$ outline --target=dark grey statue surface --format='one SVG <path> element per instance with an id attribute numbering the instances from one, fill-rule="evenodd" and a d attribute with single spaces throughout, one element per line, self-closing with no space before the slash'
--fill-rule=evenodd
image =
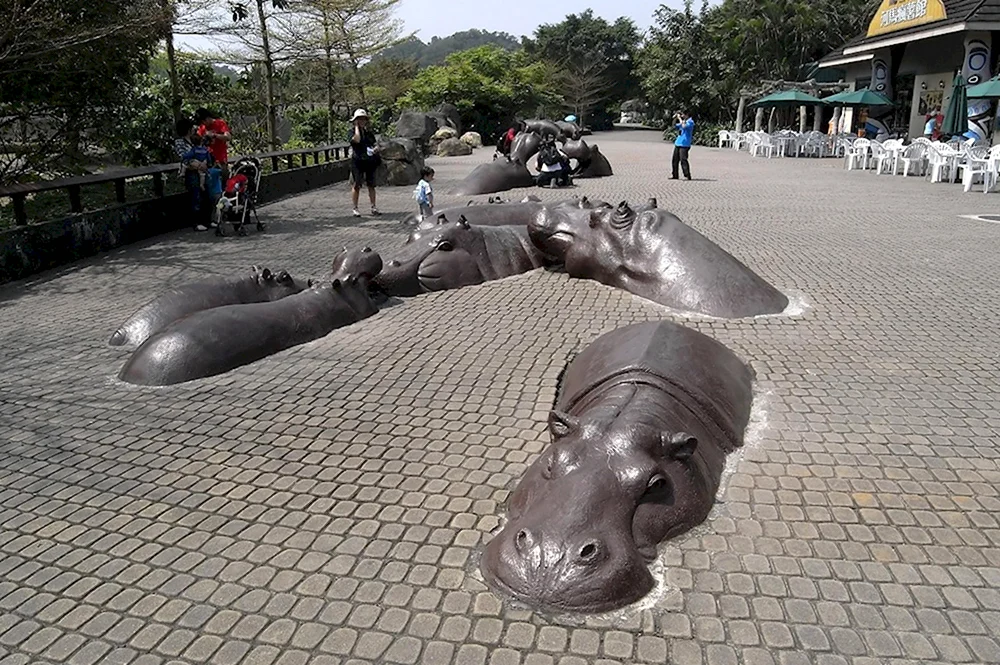
<path id="1" fill-rule="evenodd" d="M 541 136 L 551 136 L 559 141 L 564 138 L 563 131 L 558 124 L 550 120 L 544 119 L 530 119 L 524 121 L 526 131 L 535 133 Z"/>
<path id="2" fill-rule="evenodd" d="M 542 251 L 563 263 L 569 276 L 590 279 L 619 288 L 675 309 L 725 318 L 739 318 L 781 312 L 788 306 L 788 298 L 730 254 L 670 213 L 646 206 L 635 211 L 623 202 L 617 208 L 583 209 L 568 207 L 543 207 L 529 224 L 529 233 L 532 240 Z"/>
<path id="3" fill-rule="evenodd" d="M 119 374 L 120 379 L 129 383 L 148 386 L 170 385 L 224 373 L 289 348 L 321 338 L 334 330 L 371 316 L 378 311 L 369 294 L 369 280 L 383 267 L 377 253 L 370 252 L 364 269 L 348 277 L 314 285 L 300 293 L 272 302 L 222 306 L 195 313 L 176 321 L 148 339 L 132 355 Z"/>
<path id="4" fill-rule="evenodd" d="M 630 604 L 647 594 L 655 583 L 646 565 L 656 557 L 657 544 L 699 525 L 712 509 L 728 453 L 741 447 L 752 404 L 752 372 L 726 347 L 701 333 L 666 321 L 630 325 L 603 335 L 571 361 L 564 375 L 556 407 L 548 417 L 552 443 L 531 465 L 508 500 L 508 522 L 485 549 L 479 566 L 489 586 L 533 606 L 575 612 L 604 612 Z"/>
<path id="5" fill-rule="evenodd" d="M 414 225 L 417 231 L 434 228 L 449 220 L 456 221 L 462 218 L 474 226 L 526 226 L 544 206 L 571 206 L 585 208 L 608 206 L 604 201 L 592 200 L 585 196 L 549 203 L 543 203 L 539 201 L 524 201 L 513 203 L 472 204 L 447 208 L 437 211 L 434 215 L 419 221 L 415 214 L 404 219 L 405 224 Z M 407 242 L 412 242 L 412 237 Z"/>
<path id="6" fill-rule="evenodd" d="M 542 138 L 539 134 L 532 132 L 521 132 L 516 135 L 511 147 L 510 154 L 510 159 L 521 164 L 528 165 L 531 159 L 540 149 L 542 142 Z"/>
<path id="7" fill-rule="evenodd" d="M 578 169 L 573 175 L 577 178 L 585 178 L 608 177 L 613 175 L 613 170 L 610 163 L 597 145 L 590 145 L 588 149 L 589 156 L 586 164 L 578 165 Z"/>
<path id="8" fill-rule="evenodd" d="M 227 305 L 275 301 L 302 291 L 307 285 L 298 282 L 285 271 L 274 273 L 268 269 L 252 266 L 246 274 L 233 277 L 213 277 L 181 285 L 169 290 L 143 306 L 129 317 L 112 335 L 108 343 L 113 346 L 138 345 L 170 323 L 194 312 Z"/>
<path id="9" fill-rule="evenodd" d="M 457 195 L 470 195 L 487 194 L 504 191 L 520 187 L 530 187 L 535 185 L 534 178 L 524 164 L 504 159 L 498 159 L 491 162 L 479 165 L 465 178 L 456 185 L 450 193 Z"/>
<path id="10" fill-rule="evenodd" d="M 387 262 L 374 281 L 374 287 L 391 296 L 413 296 L 428 292 L 454 289 L 523 273 L 550 264 L 550 260 L 530 242 L 526 227 L 508 226 L 489 227 L 472 225 L 465 221 L 449 221 L 432 228 L 412 233 L 410 241 L 401 248 L 401 253 Z"/>
<path id="11" fill-rule="evenodd" d="M 565 139 L 576 140 L 581 138 L 583 132 L 582 128 L 575 122 L 568 122 L 564 120 L 560 121 L 555 121 L 555 123 L 561 131 Z"/>

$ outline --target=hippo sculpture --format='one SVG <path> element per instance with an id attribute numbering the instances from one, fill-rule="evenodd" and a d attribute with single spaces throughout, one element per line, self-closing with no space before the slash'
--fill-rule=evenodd
<path id="1" fill-rule="evenodd" d="M 113 333 L 108 343 L 113 346 L 140 345 L 149 337 L 174 321 L 194 312 L 227 305 L 275 301 L 300 292 L 309 285 L 299 283 L 285 271 L 274 273 L 268 269 L 252 266 L 248 273 L 237 277 L 217 277 L 200 280 L 175 287 L 146 304 L 134 313 Z"/>
<path id="2" fill-rule="evenodd" d="M 582 209 L 567 207 L 543 207 L 528 225 L 530 237 L 539 249 L 563 263 L 570 277 L 593 279 L 676 309 L 724 318 L 738 318 L 781 312 L 788 306 L 788 299 L 737 259 L 670 213 L 649 206 L 634 211 L 624 201 L 616 208 Z"/>
<path id="3" fill-rule="evenodd" d="M 550 120 L 544 119 L 529 119 L 524 122 L 526 131 L 534 133 L 542 137 L 551 136 L 559 141 L 565 139 L 563 131 L 558 124 Z"/>
<path id="4" fill-rule="evenodd" d="M 378 253 L 368 252 L 363 265 L 343 280 L 338 279 L 315 285 L 297 294 L 272 302 L 223 306 L 194 313 L 171 324 L 148 339 L 134 353 L 120 372 L 119 378 L 128 383 L 149 386 L 170 385 L 224 373 L 289 348 L 321 338 L 334 330 L 371 316 L 378 311 L 369 294 L 369 280 L 383 267 Z"/>
<path id="5" fill-rule="evenodd" d="M 600 200 L 592 200 L 585 196 L 549 203 L 542 203 L 538 201 L 524 201 L 516 203 L 494 203 L 483 205 L 471 205 L 442 209 L 432 216 L 419 221 L 414 220 L 417 232 L 437 227 L 448 220 L 455 220 L 462 218 L 474 226 L 526 226 L 544 205 L 551 206 L 566 206 L 583 208 L 606 207 L 610 205 Z M 413 234 L 406 242 L 412 242 Z"/>
<path id="6" fill-rule="evenodd" d="M 559 128 L 566 139 L 573 140 L 579 140 L 583 133 L 582 128 L 576 123 L 563 120 L 564 121 L 555 121 L 555 123 Z"/>
<path id="7" fill-rule="evenodd" d="M 524 164 L 506 159 L 498 159 L 491 162 L 479 165 L 465 178 L 456 185 L 450 193 L 463 196 L 470 195 L 489 194 L 521 187 L 530 187 L 535 185 L 535 179 Z"/>
<path id="8" fill-rule="evenodd" d="M 609 162 L 596 144 L 589 147 L 589 158 L 587 164 L 583 165 L 578 163 L 578 168 L 572 175 L 577 178 L 585 178 L 608 177 L 613 175 L 613 170 Z"/>
<path id="9" fill-rule="evenodd" d="M 354 276 L 365 275 L 370 281 L 381 270 L 382 262 L 380 256 L 369 247 L 365 246 L 359 249 L 348 250 L 346 246 L 332 260 L 331 270 L 325 281 L 332 282 L 338 279 L 342 282 L 347 281 Z"/>
<path id="10" fill-rule="evenodd" d="M 465 219 L 446 221 L 430 229 L 414 232 L 400 256 L 388 261 L 373 282 L 375 287 L 389 296 L 414 296 L 422 293 L 460 288 L 523 273 L 550 264 L 550 260 L 530 242 L 526 227 L 510 226 L 485 227 L 471 225 Z"/>
<path id="11" fill-rule="evenodd" d="M 527 166 L 531 159 L 540 149 L 542 142 L 542 138 L 539 134 L 532 132 L 520 132 L 515 137 L 511 145 L 510 154 L 511 160 Z"/>
<path id="12" fill-rule="evenodd" d="M 582 139 L 576 140 L 568 140 L 562 147 L 562 151 L 571 159 L 576 160 L 576 166 L 572 169 L 572 174 L 576 174 L 584 171 L 591 166 L 591 150 L 587 143 Z"/>
<path id="13" fill-rule="evenodd" d="M 532 606 L 563 611 L 597 613 L 619 608 L 640 599 L 655 586 L 647 565 L 656 558 L 657 544 L 699 525 L 711 511 L 728 454 L 741 446 L 752 403 L 752 373 L 727 347 L 700 333 L 667 321 L 629 325 L 603 335 L 570 362 L 564 374 L 560 394 L 547 422 L 553 442 L 530 466 L 508 500 L 506 526 L 487 544 L 479 566 L 489 586 Z"/>

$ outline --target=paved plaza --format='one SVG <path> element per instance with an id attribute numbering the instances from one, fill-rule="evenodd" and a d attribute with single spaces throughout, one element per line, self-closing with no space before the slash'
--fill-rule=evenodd
<path id="1" fill-rule="evenodd" d="M 593 137 L 616 169 L 612 178 L 578 182 L 574 194 L 639 203 L 652 196 L 792 297 L 796 307 L 787 315 L 729 321 L 678 315 L 627 293 L 546 270 L 460 290 L 395 301 L 368 320 L 221 376 L 157 390 L 126 385 L 115 378 L 130 352 L 105 345 L 108 337 L 131 312 L 172 284 L 260 265 L 317 278 L 340 248 L 368 244 L 389 258 L 406 235 L 398 220 L 414 206 L 410 187 L 380 190 L 381 218 L 352 220 L 347 185 L 314 191 L 263 208 L 269 231 L 240 239 L 178 232 L 0 288 L 0 664 L 348 665 L 353 664 L 571 665 L 668 662 L 677 665 L 900 665 L 918 663 L 1000 663 L 1000 226 L 959 216 L 997 211 L 1000 195 L 963 194 L 960 186 L 843 170 L 841 160 L 752 159 L 744 153 L 696 148 L 691 154 L 695 182 L 667 180 L 671 148 L 654 133 L 618 132 Z M 743 357 L 756 372 L 754 420 L 708 523 L 664 546 L 655 569 L 663 584 L 639 606 L 601 617 L 552 616 L 508 604 L 484 587 L 476 559 L 500 521 L 511 488 L 548 441 L 545 423 L 565 361 L 602 333 L 631 322 L 676 319 L 714 337 Z M 467 158 L 433 159 L 439 192 L 492 155 L 488 147 Z M 543 190 L 546 199 L 565 198 L 566 192 Z"/>

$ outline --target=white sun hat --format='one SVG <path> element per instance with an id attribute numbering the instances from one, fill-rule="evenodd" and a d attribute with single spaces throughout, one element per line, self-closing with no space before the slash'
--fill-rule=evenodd
<path id="1" fill-rule="evenodd" d="M 358 109 L 353 113 L 352 121 L 360 117 L 368 117 L 368 112 L 364 109 Z"/>

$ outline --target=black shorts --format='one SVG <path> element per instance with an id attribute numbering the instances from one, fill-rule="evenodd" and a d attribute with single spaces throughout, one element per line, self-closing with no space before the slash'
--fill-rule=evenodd
<path id="1" fill-rule="evenodd" d="M 354 187 L 360 187 L 363 182 L 370 187 L 375 187 L 375 176 L 378 165 L 378 161 L 374 160 L 370 161 L 352 160 L 351 169 Z"/>

